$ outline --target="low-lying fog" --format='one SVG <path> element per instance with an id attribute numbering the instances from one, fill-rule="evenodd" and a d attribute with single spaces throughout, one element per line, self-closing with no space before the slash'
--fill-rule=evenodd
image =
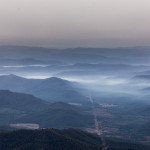
<path id="1" fill-rule="evenodd" d="M 133 99 L 138 99 L 144 96 L 149 94 L 145 93 L 143 89 L 150 87 L 150 80 L 142 79 L 138 78 L 137 76 L 148 70 L 150 64 L 143 65 L 137 64 L 131 66 L 134 68 L 125 69 L 121 68 L 112 70 L 114 69 L 105 68 L 105 70 L 96 69 L 90 68 L 84 70 L 83 68 L 78 69 L 74 69 L 69 66 L 71 65 L 59 66 L 55 66 L 51 65 L 51 66 L 39 64 L 34 64 L 36 65 L 30 65 L 4 66 L 0 66 L 0 75 L 13 74 L 26 78 L 31 79 L 44 79 L 49 78 L 54 76 L 57 77 L 70 81 L 75 82 L 76 87 L 80 90 L 79 91 L 85 94 L 87 91 L 91 93 L 93 97 L 104 96 L 110 97 L 115 96 L 120 96 L 122 97 L 127 96 L 132 98 Z"/>
<path id="2" fill-rule="evenodd" d="M 64 79 L 69 81 L 73 81 L 78 90 L 86 95 L 90 92 L 93 97 L 110 97 L 110 98 L 119 96 L 120 97 L 130 97 L 131 99 L 135 99 L 146 100 L 149 94 L 150 80 L 149 74 L 150 76 L 150 47 L 142 47 L 107 49 L 99 48 L 95 49 L 91 48 L 80 48 L 59 50 L 39 48 L 10 46 L 11 47 L 0 47 L 1 51 L 0 52 L 3 57 L 0 60 L 0 75 L 14 74 L 21 77 L 37 79 L 43 79 L 51 77 L 56 77 Z"/>

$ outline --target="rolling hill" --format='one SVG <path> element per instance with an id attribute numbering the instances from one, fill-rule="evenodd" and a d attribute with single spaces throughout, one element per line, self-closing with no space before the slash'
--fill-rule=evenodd
<path id="1" fill-rule="evenodd" d="M 33 112 L 42 110 L 48 107 L 47 105 L 50 105 L 50 103 L 46 101 L 40 99 L 28 94 L 19 93 L 15 93 L 7 90 L 0 90 L 0 107 L 10 108 L 12 109 L 16 109 L 22 111 L 29 112 Z"/>
<path id="2" fill-rule="evenodd" d="M 40 126 L 40 128 L 62 128 L 60 129 L 67 128 L 83 128 L 94 127 L 94 121 L 93 114 L 91 108 L 91 107 L 80 106 L 76 106 L 60 102 L 56 103 L 54 103 L 49 106 L 50 107 L 46 109 L 41 111 L 30 114 L 16 120 L 15 122 L 18 123 L 28 123 L 39 124 Z"/>
<path id="3" fill-rule="evenodd" d="M 45 79 L 28 79 L 24 78 L 11 74 L 10 75 L 6 75 L 0 76 L 0 89 L 10 90 L 14 92 L 20 92 L 34 95 L 35 96 L 48 101 L 53 101 L 55 102 L 60 101 L 67 102 L 84 103 L 88 103 L 87 100 L 87 98 L 83 96 L 83 95 L 76 91 L 76 88 L 74 87 L 72 82 L 58 78 L 54 77 Z"/>
<path id="4" fill-rule="evenodd" d="M 72 128 L 70 127 L 79 128 L 83 128 L 94 127 L 94 121 L 93 114 L 91 108 L 92 107 L 84 106 L 76 106 L 61 102 L 54 103 L 50 103 L 46 101 L 40 99 L 28 94 L 18 93 L 13 92 L 6 90 L 0 90 L 0 126 L 8 126 L 8 125 L 13 123 L 14 124 L 22 123 L 26 124 L 30 123 L 31 124 L 37 124 L 42 128 Z"/>
<path id="5" fill-rule="evenodd" d="M 50 103 L 46 101 L 42 100 L 31 95 L 20 93 L 16 93 L 6 90 L 0 90 L 0 125 L 5 124 L 11 123 L 13 121 L 17 118 L 18 118 L 30 113 L 40 111 L 49 107 Z"/>
<path id="6" fill-rule="evenodd" d="M 4 132 L 0 133 L 0 149 L 5 150 L 33 150 L 71 150 L 101 150 L 106 149 L 103 144 L 102 138 L 96 135 L 90 134 L 81 130 L 73 129 L 62 130 L 52 129 L 44 129 L 42 130 L 21 130 L 9 132 Z M 105 139 L 107 147 L 107 150 L 149 150 L 149 147 L 141 144 L 137 144 L 129 142 L 130 141 L 119 140 Z"/>

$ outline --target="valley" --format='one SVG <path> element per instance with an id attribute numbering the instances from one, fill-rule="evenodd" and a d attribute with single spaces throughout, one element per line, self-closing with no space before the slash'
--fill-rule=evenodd
<path id="1" fill-rule="evenodd" d="M 43 49 L 38 48 L 39 52 L 35 54 L 34 49 L 37 48 L 19 47 L 10 47 L 14 52 L 7 55 L 8 58 L 3 58 L 0 62 L 0 129 L 10 131 L 23 129 L 28 130 L 39 130 L 55 128 L 61 130 L 67 129 L 69 128 L 80 129 L 91 134 L 97 134 L 100 138 L 102 150 L 109 150 L 111 146 L 108 139 L 119 140 L 126 142 L 145 144 L 150 145 L 149 141 L 150 131 L 149 126 L 150 118 L 149 120 L 150 108 L 149 95 L 148 90 L 150 86 L 149 77 L 149 66 L 144 63 L 149 61 L 148 56 L 149 50 L 145 49 L 146 55 L 141 56 L 143 49 L 135 56 L 127 54 L 134 53 L 135 49 L 127 49 L 126 52 L 120 53 L 120 49 L 107 49 L 108 55 L 104 49 L 92 49 L 96 53 L 91 55 L 91 49 L 87 49 L 57 50 L 45 49 L 43 54 Z M 30 56 L 30 51 L 26 51 L 23 59 L 21 53 L 24 53 L 24 49 L 33 49 L 33 54 Z M 17 51 L 22 51 L 19 55 Z M 18 55 L 14 54 L 16 50 Z M 8 50 L 6 46 L 4 50 Z"/>

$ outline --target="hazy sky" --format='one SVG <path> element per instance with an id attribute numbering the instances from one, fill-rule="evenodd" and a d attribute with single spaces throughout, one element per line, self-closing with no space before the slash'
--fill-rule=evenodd
<path id="1" fill-rule="evenodd" d="M 0 45 L 25 45 L 57 47 L 107 47 L 130 46 L 135 46 L 150 45 L 150 0 L 0 0 Z"/>

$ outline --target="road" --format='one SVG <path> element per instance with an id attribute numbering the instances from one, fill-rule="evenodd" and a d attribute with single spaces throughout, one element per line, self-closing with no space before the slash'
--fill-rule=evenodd
<path id="1" fill-rule="evenodd" d="M 90 101 L 92 104 L 94 118 L 95 128 L 96 130 L 98 135 L 100 135 L 102 143 L 103 148 L 101 149 L 103 150 L 107 150 L 108 148 L 107 144 L 106 143 L 105 138 L 101 135 L 103 135 L 102 125 L 98 123 L 97 116 L 96 112 L 95 111 L 94 101 L 90 95 Z"/>

